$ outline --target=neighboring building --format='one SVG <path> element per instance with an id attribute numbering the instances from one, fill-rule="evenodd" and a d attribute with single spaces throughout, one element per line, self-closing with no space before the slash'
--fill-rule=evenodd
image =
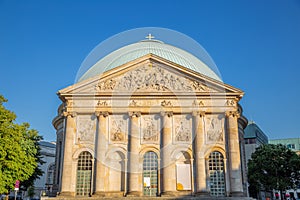
<path id="1" fill-rule="evenodd" d="M 260 145 L 268 144 L 268 138 L 266 134 L 264 133 L 254 121 L 249 121 L 248 125 L 247 126 L 244 130 L 245 155 L 246 163 L 246 169 L 247 167 L 248 160 L 251 159 L 251 155 L 255 152 L 257 147 L 262 146 Z M 270 192 L 262 191 L 260 191 L 259 194 L 259 199 L 266 199 L 272 195 Z"/>
<path id="2" fill-rule="evenodd" d="M 50 142 L 42 141 L 38 143 L 41 149 L 42 160 L 46 163 L 40 166 L 40 169 L 45 173 L 38 179 L 36 179 L 34 183 L 34 192 L 35 194 L 33 198 L 35 199 L 39 199 L 43 192 L 45 195 L 49 195 L 52 191 L 54 174 L 55 166 L 55 162 L 56 146 L 54 142 Z M 25 197 L 27 196 L 25 193 Z"/>
<path id="3" fill-rule="evenodd" d="M 268 142 L 271 144 L 280 144 L 284 145 L 288 148 L 294 151 L 299 155 L 300 155 L 300 138 L 287 138 L 285 139 L 273 139 Z"/>
<path id="4" fill-rule="evenodd" d="M 264 144 L 268 144 L 268 138 L 267 136 L 259 127 L 254 121 L 250 121 L 244 131 L 245 132 L 244 136 L 245 148 L 246 161 L 248 162 L 248 161 L 251 157 L 252 153 L 254 153 L 257 147 Z"/>
<path id="5" fill-rule="evenodd" d="M 142 41 L 120 48 L 101 59 L 82 76 L 77 83 L 59 91 L 58 95 L 63 104 L 59 107 L 57 117 L 53 120 L 53 124 L 57 131 L 57 141 L 55 187 L 60 193 L 60 197 L 75 196 L 175 196 L 192 195 L 223 196 L 245 196 L 245 167 L 243 155 L 243 130 L 247 123 L 247 119 L 241 115 L 242 110 L 238 103 L 244 93 L 240 90 L 222 82 L 220 78 L 203 62 L 188 52 L 149 37 L 149 40 Z"/>

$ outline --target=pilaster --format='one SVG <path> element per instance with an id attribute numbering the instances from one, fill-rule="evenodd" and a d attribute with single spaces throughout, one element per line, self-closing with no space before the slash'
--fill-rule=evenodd
<path id="1" fill-rule="evenodd" d="M 94 195 L 99 196 L 105 196 L 105 193 L 107 188 L 107 184 L 105 183 L 107 178 L 105 178 L 105 172 L 106 168 L 104 164 L 105 160 L 106 145 L 107 139 L 106 140 L 107 128 L 107 119 L 110 113 L 106 112 L 96 112 L 95 115 L 96 115 L 98 119 L 96 146 L 95 156 L 96 160 L 96 172 L 95 191 Z"/>
<path id="2" fill-rule="evenodd" d="M 128 153 L 129 160 L 128 167 L 129 179 L 127 196 L 141 196 L 142 194 L 142 184 L 140 181 L 141 172 L 140 172 L 139 151 L 140 144 L 139 123 L 139 118 L 142 114 L 139 112 L 129 112 L 129 115 L 131 119 L 130 128 L 130 132 L 128 146 L 129 144 Z"/>
<path id="3" fill-rule="evenodd" d="M 243 196 L 243 187 L 242 180 L 241 167 L 239 138 L 238 129 L 238 121 L 239 113 L 236 111 L 228 111 L 227 113 L 226 111 L 227 125 L 227 132 L 229 143 L 228 141 L 229 155 L 229 160 L 230 182 L 230 195 L 233 196 L 239 196 L 237 197 Z"/>
<path id="4" fill-rule="evenodd" d="M 173 112 L 168 111 L 166 112 L 161 112 L 161 115 L 163 119 L 162 136 L 162 145 L 161 149 L 162 157 L 161 155 L 162 163 L 162 167 L 161 165 L 162 173 L 162 193 L 160 193 L 164 196 L 174 196 L 177 191 L 176 190 L 176 176 L 174 162 L 173 164 L 171 158 L 172 136 L 172 120 Z"/>
<path id="5" fill-rule="evenodd" d="M 206 178 L 207 180 L 204 153 L 203 144 L 204 146 L 204 120 L 205 112 L 201 111 L 202 112 L 194 112 L 192 113 L 194 118 L 195 126 L 195 139 L 194 137 L 195 143 L 194 149 L 195 153 L 195 159 L 196 167 L 195 165 L 196 173 L 196 185 L 195 194 L 201 196 L 208 196 L 207 185 Z"/>

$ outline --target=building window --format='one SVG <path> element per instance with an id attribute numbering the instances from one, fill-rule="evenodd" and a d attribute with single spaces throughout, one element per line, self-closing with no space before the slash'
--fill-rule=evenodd
<path id="1" fill-rule="evenodd" d="M 254 138 L 248 138 L 244 140 L 245 142 L 245 144 L 256 144 L 256 139 Z"/>
<path id="2" fill-rule="evenodd" d="M 158 188 L 158 163 L 157 158 L 158 160 L 157 154 L 151 151 L 146 153 L 145 153 L 144 157 L 143 166 L 143 183 L 144 189 L 143 194 L 146 196 L 157 196 Z"/>
<path id="3" fill-rule="evenodd" d="M 85 151 L 79 155 L 77 169 L 77 176 L 76 191 L 76 195 L 81 196 L 90 196 L 91 194 L 91 190 L 92 170 L 92 156 L 89 152 Z"/>
<path id="4" fill-rule="evenodd" d="M 287 144 L 287 148 L 291 149 L 295 149 L 295 144 Z"/>
<path id="5" fill-rule="evenodd" d="M 50 164 L 47 171 L 47 179 L 46 184 L 49 185 L 53 185 L 54 176 L 55 164 Z"/>
<path id="6" fill-rule="evenodd" d="M 224 160 L 223 155 L 219 152 L 215 151 L 210 154 L 208 161 L 209 176 L 209 180 L 210 192 L 211 196 L 225 196 L 225 183 L 224 164 Z"/>

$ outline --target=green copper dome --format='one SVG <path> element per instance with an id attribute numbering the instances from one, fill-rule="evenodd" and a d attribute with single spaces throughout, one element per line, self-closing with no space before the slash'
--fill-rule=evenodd
<path id="1" fill-rule="evenodd" d="M 171 45 L 169 45 L 157 40 L 144 40 L 139 42 L 128 45 L 121 48 L 112 52 L 98 61 L 98 62 L 91 67 L 79 78 L 79 82 L 95 76 L 124 64 L 151 53 L 180 65 L 187 68 L 217 80 L 221 80 L 219 76 L 205 64 L 200 60 L 196 57 L 186 51 Z"/>

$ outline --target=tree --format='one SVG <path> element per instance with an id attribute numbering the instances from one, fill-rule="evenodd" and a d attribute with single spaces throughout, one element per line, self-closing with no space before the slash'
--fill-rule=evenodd
<path id="1" fill-rule="evenodd" d="M 257 197 L 257 193 L 262 189 L 267 191 L 276 190 L 283 191 L 289 188 L 295 188 L 299 184 L 300 178 L 300 156 L 283 145 L 266 144 L 259 147 L 256 150 L 252 155 L 248 163 L 248 181 L 250 185 L 249 187 L 250 197 Z"/>
<path id="2" fill-rule="evenodd" d="M 3 103 L 8 101 L 0 94 L 0 194 L 7 193 L 14 188 L 15 180 L 19 180 L 23 186 L 28 187 L 33 184 L 34 179 L 43 173 L 39 168 L 38 164 L 42 164 L 43 162 L 41 159 L 40 151 L 38 143 L 42 138 L 36 130 L 31 129 L 28 123 L 19 124 L 15 123 L 16 115 L 12 112 L 6 109 L 3 105 Z"/>

